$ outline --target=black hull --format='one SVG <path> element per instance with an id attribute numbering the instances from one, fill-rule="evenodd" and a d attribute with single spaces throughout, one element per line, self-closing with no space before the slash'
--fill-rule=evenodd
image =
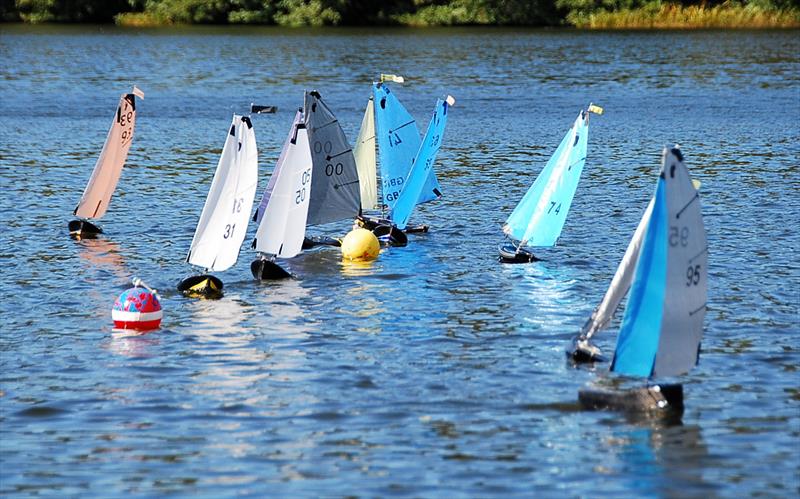
<path id="1" fill-rule="evenodd" d="M 303 239 L 302 248 L 304 250 L 311 249 L 320 246 L 324 246 L 341 247 L 341 241 L 337 239 L 325 236 L 308 236 Z"/>
<path id="2" fill-rule="evenodd" d="M 499 257 L 499 261 L 502 263 L 529 263 L 537 261 L 541 261 L 531 251 L 523 247 L 518 247 L 512 243 L 508 242 L 503 244 L 498 247 Z"/>
<path id="3" fill-rule="evenodd" d="M 198 276 L 191 276 L 183 280 L 178 284 L 177 288 L 185 297 L 196 298 L 217 299 L 223 297 L 223 282 L 218 278 L 211 275 L 200 275 Z"/>
<path id="4" fill-rule="evenodd" d="M 586 340 L 580 337 L 574 337 L 566 353 L 567 358 L 572 362 L 578 364 L 585 363 L 606 362 L 607 360 L 602 354 L 599 348 L 593 345 Z"/>
<path id="5" fill-rule="evenodd" d="M 683 394 L 683 386 L 679 384 L 664 384 L 624 390 L 583 389 L 579 391 L 578 397 L 580 405 L 586 410 L 608 410 L 628 413 L 670 416 L 681 415 L 684 409 Z"/>
<path id="6" fill-rule="evenodd" d="M 400 247 L 406 246 L 408 243 L 407 232 L 427 232 L 427 226 L 423 226 L 412 228 L 408 228 L 405 232 L 399 229 L 388 219 L 373 219 L 362 216 L 357 219 L 359 226 L 373 232 L 380 242 L 386 245 Z"/>
<path id="7" fill-rule="evenodd" d="M 73 239 L 88 239 L 95 238 L 102 233 L 102 229 L 89 221 L 83 220 L 73 220 L 68 223 L 68 227 L 70 235 Z"/>
<path id="8" fill-rule="evenodd" d="M 251 272 L 254 278 L 260 280 L 277 280 L 291 278 L 291 275 L 284 269 L 272 261 L 261 259 L 256 259 L 251 264 Z"/>

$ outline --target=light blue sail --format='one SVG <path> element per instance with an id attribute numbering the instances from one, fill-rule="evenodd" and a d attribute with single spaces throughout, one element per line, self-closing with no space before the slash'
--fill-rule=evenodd
<path id="1" fill-rule="evenodd" d="M 549 160 L 542 171 L 508 218 L 503 230 L 514 239 L 520 242 L 520 246 L 554 246 L 564 226 L 586 159 L 589 127 L 587 113 L 582 111 Z"/>
<path id="2" fill-rule="evenodd" d="M 667 204 L 665 190 L 665 182 L 662 176 L 658 182 L 653 209 L 637 264 L 636 271 L 618 338 L 611 370 L 626 375 L 647 377 L 653 373 L 658 348 L 663 315 L 666 285 L 668 248 L 667 243 Z"/>
<path id="3" fill-rule="evenodd" d="M 441 144 L 447 120 L 447 111 L 450 104 L 438 98 L 432 118 L 413 165 L 392 210 L 391 215 L 393 221 L 399 229 L 404 230 L 416 205 L 420 203 L 419 199 L 424 195 L 433 171 L 433 165 Z"/>
<path id="4" fill-rule="evenodd" d="M 380 164 L 381 188 L 383 203 L 391 210 L 399 197 L 421 145 L 420 133 L 415 120 L 408 112 L 385 83 L 375 83 L 373 87 L 373 99 L 375 115 L 375 126 Z M 417 202 L 418 204 L 436 199 L 440 196 L 440 187 L 432 168 Z"/>

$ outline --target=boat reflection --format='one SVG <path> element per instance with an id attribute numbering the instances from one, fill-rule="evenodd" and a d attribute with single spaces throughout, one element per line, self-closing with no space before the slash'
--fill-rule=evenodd
<path id="1" fill-rule="evenodd" d="M 709 450 L 703 439 L 700 427 L 696 425 L 683 425 L 680 419 L 645 419 L 640 415 L 629 415 L 625 427 L 612 432 L 612 436 L 601 442 L 608 454 L 603 465 L 595 468 L 596 473 L 614 475 L 624 478 L 626 491 L 635 496 L 682 497 L 715 497 L 713 486 L 704 480 L 704 470 L 709 467 Z"/>

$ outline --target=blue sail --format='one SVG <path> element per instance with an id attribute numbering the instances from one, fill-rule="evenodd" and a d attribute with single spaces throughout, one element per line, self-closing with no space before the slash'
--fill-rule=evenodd
<path id="1" fill-rule="evenodd" d="M 373 97 L 375 116 L 375 127 L 380 163 L 381 187 L 383 202 L 390 209 L 394 206 L 412 167 L 421 143 L 420 134 L 416 122 L 385 83 L 375 83 L 373 87 Z M 417 203 L 428 201 L 439 198 L 440 187 L 432 169 Z"/>
<path id="2" fill-rule="evenodd" d="M 433 165 L 441 144 L 447 120 L 448 103 L 438 98 L 433 115 L 420 148 L 410 172 L 391 212 L 392 219 L 399 229 L 404 230 L 415 207 L 419 202 L 420 197 L 424 195 L 433 170 Z"/>
<path id="3" fill-rule="evenodd" d="M 656 191 L 653 210 L 639 257 L 633 282 L 618 338 L 611 370 L 622 374 L 646 377 L 653 373 L 660 337 L 666 288 L 668 247 L 667 242 L 667 204 L 664 178 L 660 177 Z"/>
<path id="4" fill-rule="evenodd" d="M 558 147 L 525 195 L 508 218 L 504 227 L 505 232 L 523 245 L 534 246 L 554 246 L 561 233 L 574 197 L 586 159 L 589 127 L 586 114 L 581 112 L 570 130 L 564 137 Z"/>

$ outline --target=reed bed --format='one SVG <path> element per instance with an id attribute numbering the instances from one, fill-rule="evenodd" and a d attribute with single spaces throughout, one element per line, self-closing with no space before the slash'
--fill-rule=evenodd
<path id="1" fill-rule="evenodd" d="M 598 12 L 579 17 L 570 15 L 567 20 L 578 28 L 599 29 L 692 29 L 715 28 L 800 28 L 800 10 L 767 10 L 751 5 L 735 5 L 727 3 L 711 7 L 702 5 L 684 6 L 673 4 L 660 4 L 634 9 L 627 9 L 611 12 Z"/>

